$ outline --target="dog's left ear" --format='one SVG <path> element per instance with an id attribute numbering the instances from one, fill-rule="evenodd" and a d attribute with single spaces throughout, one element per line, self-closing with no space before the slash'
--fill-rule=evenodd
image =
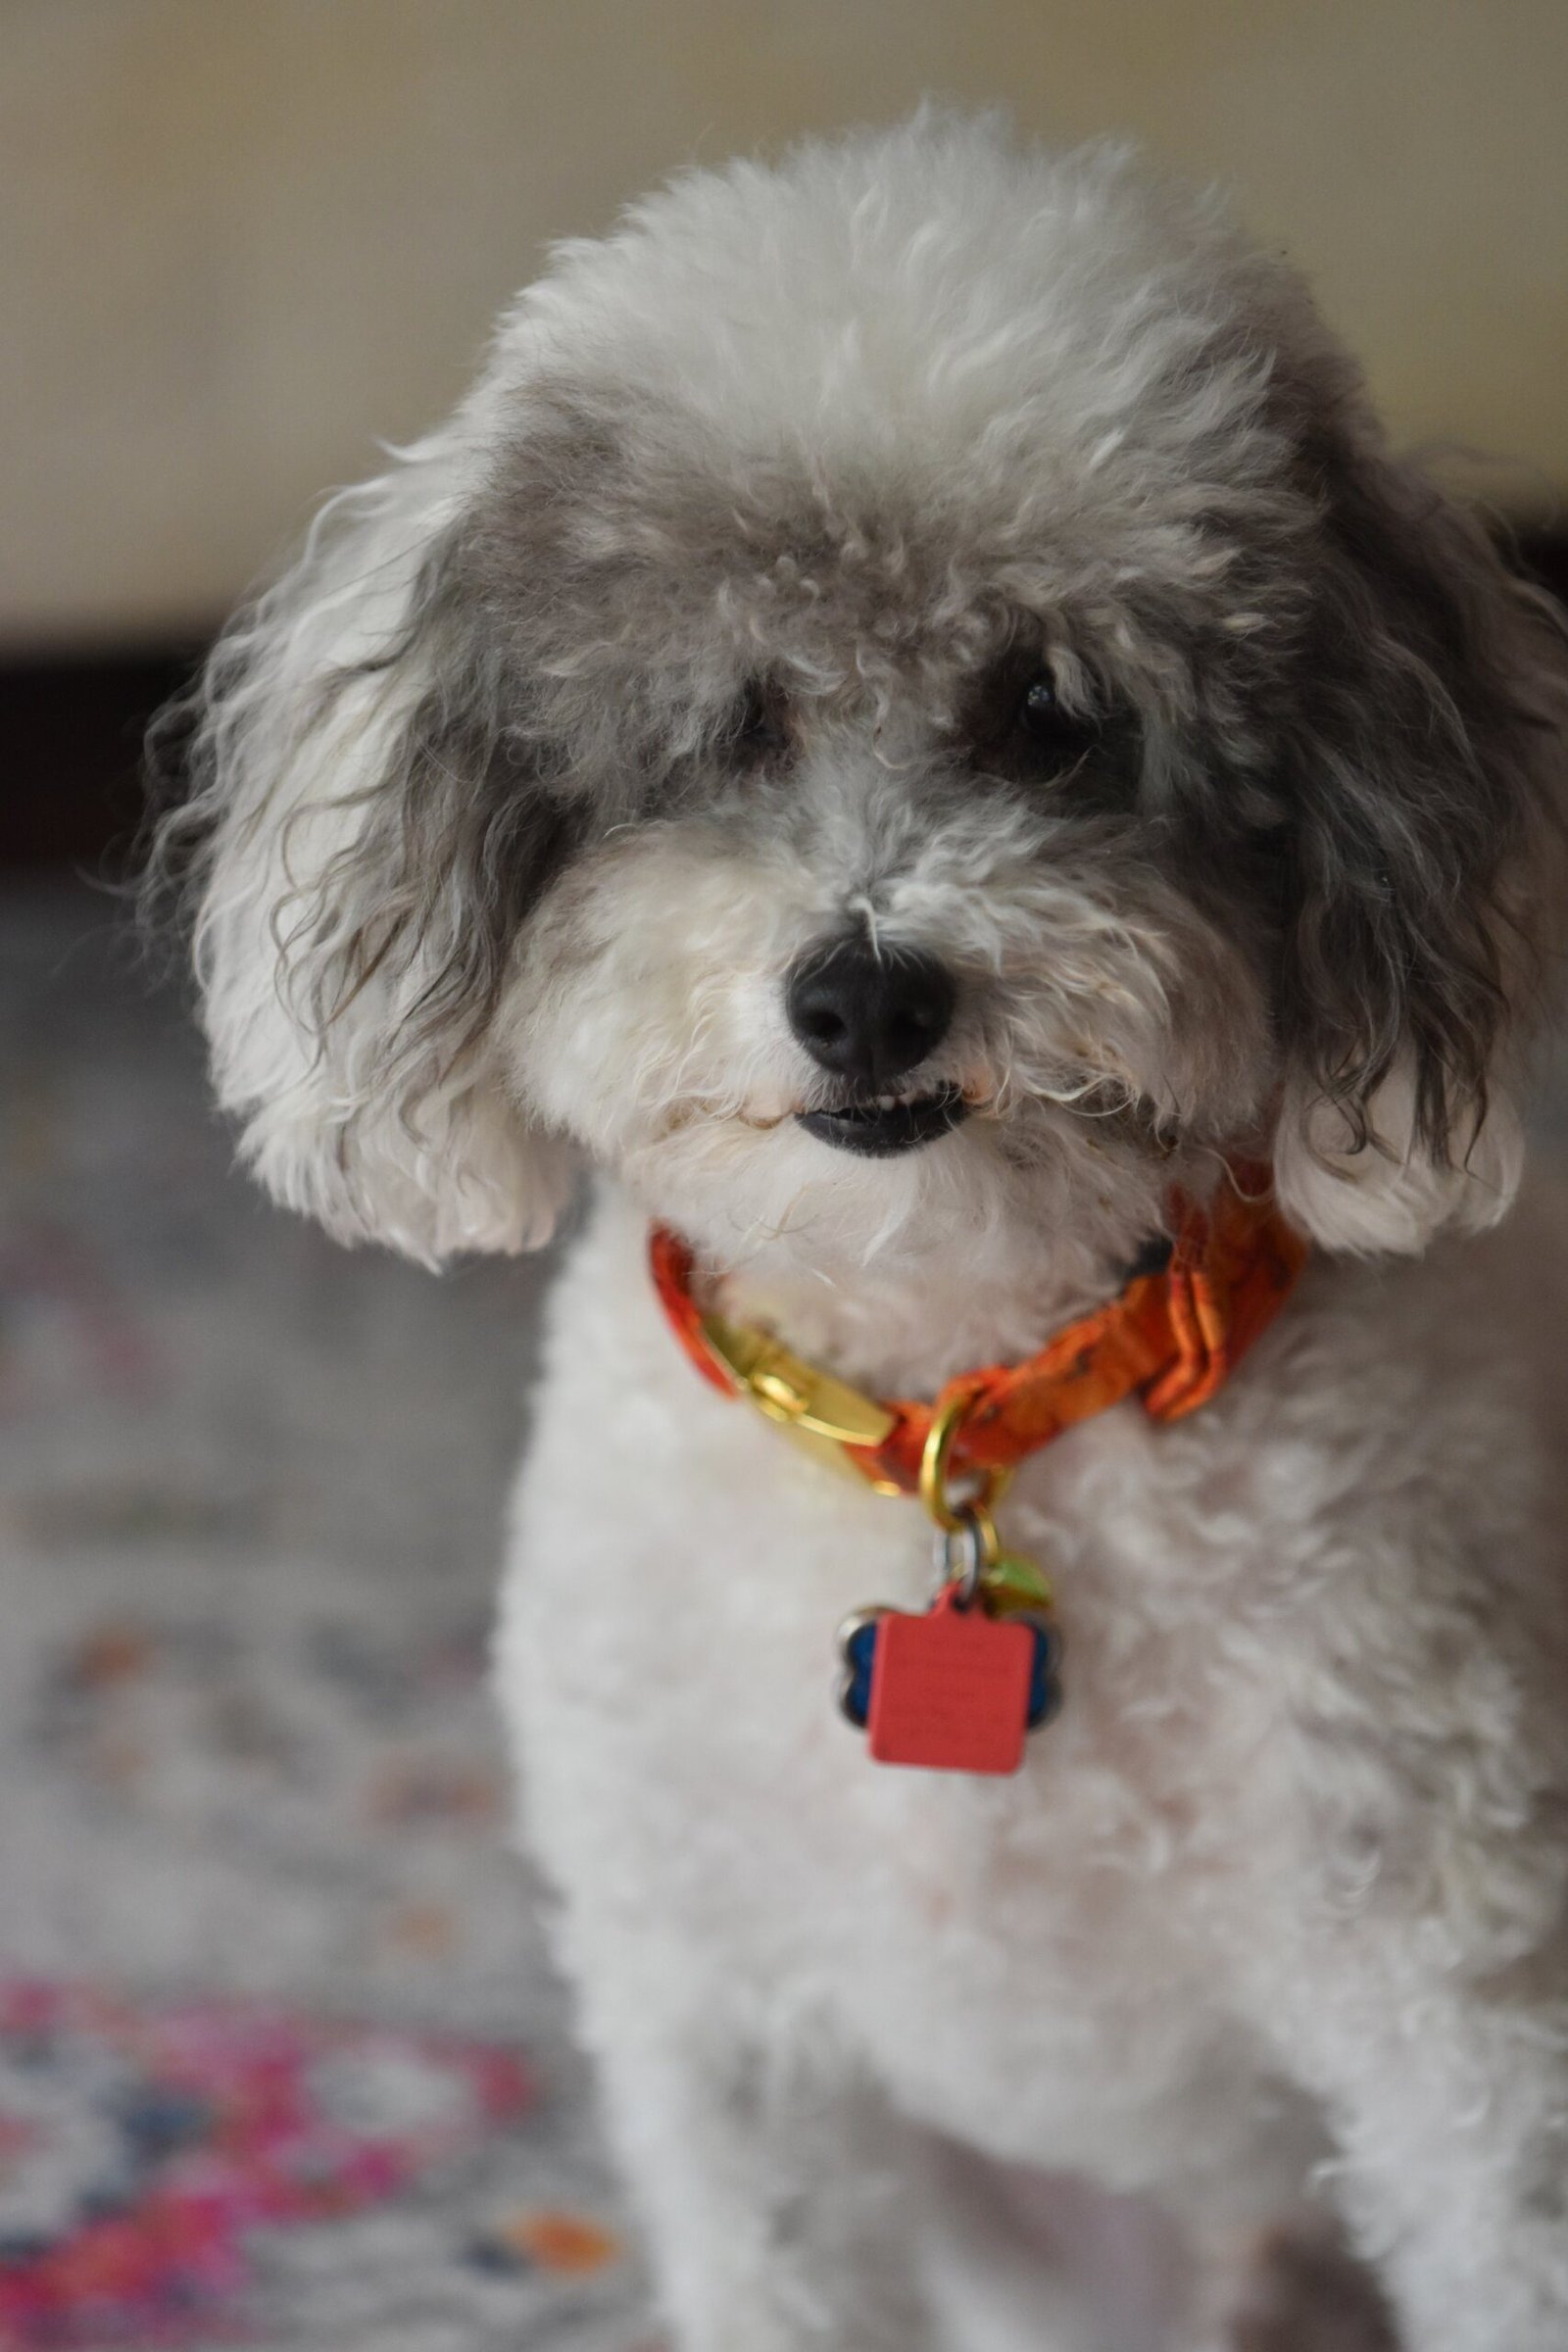
<path id="1" fill-rule="evenodd" d="M 528 731 L 514 647 L 464 579 L 465 503 L 459 445 L 434 438 L 375 482 L 340 497 L 318 523 L 299 561 L 221 639 L 182 714 L 192 797 L 164 822 L 155 864 L 183 866 L 218 1099 L 240 1119 L 242 1156 L 275 1199 L 318 1219 L 342 1241 L 373 1240 L 432 1264 L 459 1250 L 516 1250 L 546 1240 L 571 1182 L 570 1160 L 511 1089 L 493 1039 L 523 924 L 571 853 L 572 819 Z"/>
<path id="2" fill-rule="evenodd" d="M 1365 417 L 1356 416 L 1309 450 L 1320 521 L 1311 553 L 1313 606 L 1297 708 L 1285 713 L 1280 782 L 1286 827 L 1278 1013 L 1285 1076 L 1275 1153 L 1278 1197 L 1297 1223 L 1328 1249 L 1416 1251 L 1443 1226 L 1485 1227 L 1505 1212 L 1519 1181 L 1521 1149 L 1517 1094 L 1527 1031 L 1556 941 L 1563 873 L 1558 812 L 1568 736 L 1562 617 L 1546 598 L 1508 574 L 1482 530 L 1419 474 L 1389 460 Z"/>

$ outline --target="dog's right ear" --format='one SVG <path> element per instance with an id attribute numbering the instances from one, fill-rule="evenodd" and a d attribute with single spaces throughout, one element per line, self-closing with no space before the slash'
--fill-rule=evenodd
<path id="1" fill-rule="evenodd" d="M 374 1239 L 429 1263 L 461 1250 L 517 1250 L 547 1239 L 571 1181 L 564 1147 L 539 1131 L 503 1081 L 491 1035 L 522 921 L 570 853 L 574 822 L 520 725 L 513 658 L 463 586 L 465 462 L 454 436 L 437 436 L 409 453 L 390 473 L 332 502 L 291 572 L 229 627 L 189 702 L 172 715 L 192 790 L 157 833 L 154 878 L 177 872 L 194 910 L 195 956 L 218 1096 L 242 1123 L 242 1155 L 274 1197 L 349 1241 Z"/>
<path id="2" fill-rule="evenodd" d="M 1520 1180 L 1524 1145 L 1516 1100 L 1561 956 L 1566 900 L 1564 796 L 1568 770 L 1568 631 L 1551 601 L 1510 574 L 1480 526 L 1413 467 L 1391 459 L 1360 402 L 1341 384 L 1339 413 L 1320 397 L 1306 452 L 1319 510 L 1314 534 L 1301 534 L 1297 561 L 1316 608 L 1293 706 L 1283 714 L 1280 773 L 1291 848 L 1282 902 L 1286 930 L 1277 1006 L 1285 1077 L 1274 1166 L 1282 1205 L 1323 1248 L 1353 1251 L 1419 1251 L 1440 1230 L 1481 1230 L 1505 1213 Z"/>

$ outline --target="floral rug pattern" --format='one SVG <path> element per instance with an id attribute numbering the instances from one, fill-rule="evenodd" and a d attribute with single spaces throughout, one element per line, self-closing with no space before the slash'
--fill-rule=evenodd
<path id="1" fill-rule="evenodd" d="M 254 1199 L 206 1106 L 198 1049 L 182 1007 L 148 993 L 105 901 L 72 889 L 0 898 L 0 2352 L 651 2352 L 642 2275 L 603 2156 L 564 1996 L 548 1963 L 537 1892 L 510 1843 L 511 1793 L 484 1674 L 505 1481 L 520 1441 L 541 1268 L 479 1265 L 444 1282 L 371 1253 L 346 1253 Z"/>
<path id="2" fill-rule="evenodd" d="M 245 2241 L 262 2227 L 332 2219 L 395 2197 L 426 2171 L 518 2115 L 530 2101 L 529 2078 L 516 2055 L 503 2048 L 293 2017 L 271 2009 L 211 2003 L 146 2014 L 97 1989 L 23 1981 L 0 1985 L 0 2330 L 29 2348 L 111 2341 L 183 2345 L 243 2311 L 249 2279 Z"/>

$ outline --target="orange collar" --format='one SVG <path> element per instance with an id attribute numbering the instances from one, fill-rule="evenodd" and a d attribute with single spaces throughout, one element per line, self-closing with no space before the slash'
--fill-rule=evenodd
<path id="1" fill-rule="evenodd" d="M 756 1327 L 734 1325 L 699 1306 L 693 1291 L 695 1260 L 689 1246 L 668 1228 L 655 1225 L 650 1234 L 650 1269 L 667 1318 L 693 1364 L 710 1384 L 729 1396 L 745 1395 L 770 1417 L 828 1446 L 878 1488 L 913 1494 L 934 1423 L 952 1434 L 942 1452 L 955 1477 L 977 1476 L 989 1483 L 1076 1424 L 1135 1395 L 1155 1420 L 1175 1420 L 1207 1401 L 1283 1306 L 1304 1264 L 1308 1248 L 1274 1207 L 1265 1169 L 1238 1164 L 1209 1208 L 1175 1196 L 1175 1237 L 1169 1261 L 1161 1270 L 1136 1276 L 1108 1303 L 1062 1328 L 1038 1354 L 1017 1365 L 985 1367 L 949 1380 L 935 1401 L 874 1399 L 806 1363 Z"/>

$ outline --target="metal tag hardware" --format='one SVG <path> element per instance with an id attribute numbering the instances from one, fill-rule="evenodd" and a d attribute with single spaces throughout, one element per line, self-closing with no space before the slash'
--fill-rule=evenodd
<path id="1" fill-rule="evenodd" d="M 850 1721 L 866 1732 L 873 1761 L 987 1775 L 1011 1774 L 1021 1765 L 1026 1733 L 1047 1721 L 1060 1706 L 1060 1637 L 1052 1619 L 1053 1596 L 1049 1581 L 1034 1562 L 1002 1549 L 990 1508 L 1005 1480 L 992 1472 L 961 1495 L 949 1485 L 948 1464 L 965 1403 L 959 1398 L 934 1419 L 921 1462 L 919 1495 L 936 1528 L 937 1595 L 924 1613 L 878 1606 L 858 1612 L 840 1629 L 840 1706 Z"/>

